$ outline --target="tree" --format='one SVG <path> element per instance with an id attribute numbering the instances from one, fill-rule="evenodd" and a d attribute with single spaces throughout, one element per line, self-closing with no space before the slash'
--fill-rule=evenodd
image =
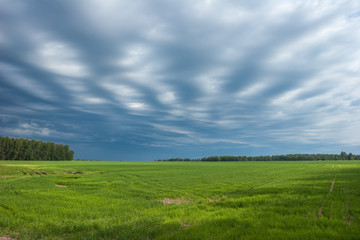
<path id="1" fill-rule="evenodd" d="M 50 142 L 46 142 L 34 140 L 22 139 L 24 138 L 19 139 L 6 137 L 0 137 L 0 160 L 73 160 L 74 151 L 70 149 L 69 145 L 65 145 L 57 144 Z"/>
<path id="2" fill-rule="evenodd" d="M 348 156 L 346 152 L 342 151 L 340 154 L 341 160 L 347 160 L 348 158 Z"/>

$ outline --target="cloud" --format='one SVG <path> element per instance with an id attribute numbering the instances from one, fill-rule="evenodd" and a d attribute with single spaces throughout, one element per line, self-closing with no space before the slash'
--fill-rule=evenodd
<path id="1" fill-rule="evenodd" d="M 8 132 L 12 133 L 18 136 L 34 136 L 32 135 L 39 136 L 49 136 L 51 132 L 49 128 L 42 128 L 40 127 L 36 124 L 30 123 L 32 124 L 26 123 L 22 123 L 18 128 L 12 129 L 7 129 L 7 133 Z M 5 131 L 6 133 L 6 130 Z"/>
<path id="2" fill-rule="evenodd" d="M 359 108 L 360 51 L 357 44 L 360 40 L 359 1 L 275 1 L 254 2 L 250 1 L 215 0 L 167 2 L 163 1 L 141 1 L 125 2 L 110 0 L 55 1 L 50 2 L 0 1 L 0 97 L 2 114 L 16 116 L 18 125 L 3 121 L 2 133 L 46 137 L 55 134 L 66 141 L 66 133 L 73 133 L 74 141 L 105 142 L 115 150 L 121 146 L 130 146 L 125 149 L 150 149 L 155 159 L 166 147 L 195 156 L 199 147 L 202 154 L 213 153 L 212 149 L 240 154 L 245 151 L 250 154 L 280 152 L 283 147 L 301 151 L 308 146 L 310 153 L 337 144 L 350 152 L 360 145 L 358 136 Z M 137 156 L 136 151 L 125 156 Z"/>
<path id="3" fill-rule="evenodd" d="M 46 138 L 50 137 L 55 138 L 69 138 L 74 136 L 74 135 L 70 133 L 66 133 L 58 132 L 57 130 L 46 127 L 40 126 L 39 124 L 30 122 L 24 122 L 13 128 L 5 127 L 0 129 L 2 133 L 12 137 L 31 137 L 31 138 L 35 137 Z"/>
<path id="4" fill-rule="evenodd" d="M 70 77 L 85 77 L 89 75 L 88 71 L 86 66 L 77 60 L 77 55 L 76 51 L 72 49 L 64 43 L 57 41 L 40 42 L 38 48 L 35 52 L 30 54 L 28 58 L 30 62 L 35 63 L 40 67 L 44 68 L 54 73 Z"/>
<path id="5" fill-rule="evenodd" d="M 42 99 L 53 99 L 54 97 L 52 93 L 52 89 L 50 89 L 45 86 L 44 86 L 37 84 L 37 81 L 27 76 L 23 73 L 22 69 L 10 65 L 5 63 L 0 63 L 0 70 L 3 76 L 3 81 L 4 81 L 8 82 L 6 83 L 20 89 L 25 92 Z"/>

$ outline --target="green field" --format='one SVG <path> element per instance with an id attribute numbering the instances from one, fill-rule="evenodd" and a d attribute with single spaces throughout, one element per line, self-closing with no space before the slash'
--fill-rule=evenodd
<path id="1" fill-rule="evenodd" d="M 0 237 L 7 236 L 17 239 L 214 239 L 360 239 L 360 161 L 273 162 L 110 162 L 92 161 L 50 162 L 0 161 Z"/>

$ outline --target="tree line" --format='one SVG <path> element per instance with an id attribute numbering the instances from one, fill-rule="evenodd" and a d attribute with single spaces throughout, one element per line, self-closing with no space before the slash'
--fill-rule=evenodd
<path id="1" fill-rule="evenodd" d="M 184 158 L 172 158 L 168 159 L 158 160 L 156 161 L 201 161 L 208 162 L 231 161 L 307 161 L 330 160 L 360 160 L 360 155 L 356 155 L 352 153 L 347 154 L 346 152 L 342 152 L 339 154 L 291 154 L 283 155 L 261 156 L 213 156 L 200 158 L 196 159 Z"/>
<path id="2" fill-rule="evenodd" d="M 17 139 L 19 138 L 0 137 L 0 160 L 48 160 L 52 161 L 67 160 L 73 160 L 74 151 L 69 148 L 69 145 L 56 144 L 52 142 L 45 142 L 41 141 L 24 139 L 23 138 Z"/>

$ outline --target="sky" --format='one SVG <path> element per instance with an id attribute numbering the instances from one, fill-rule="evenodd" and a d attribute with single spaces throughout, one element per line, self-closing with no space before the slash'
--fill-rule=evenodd
<path id="1" fill-rule="evenodd" d="M 245 155 L 252 156 L 297 153 L 339 153 L 343 151 L 360 154 L 360 0 L 266 0 L 262 1 L 230 0 L 169 1 L 157 0 L 51 0 L 0 0 L 0 136 L 34 139 L 71 145 L 77 159 L 142 161 L 179 157 L 196 158 L 217 155 Z"/>

